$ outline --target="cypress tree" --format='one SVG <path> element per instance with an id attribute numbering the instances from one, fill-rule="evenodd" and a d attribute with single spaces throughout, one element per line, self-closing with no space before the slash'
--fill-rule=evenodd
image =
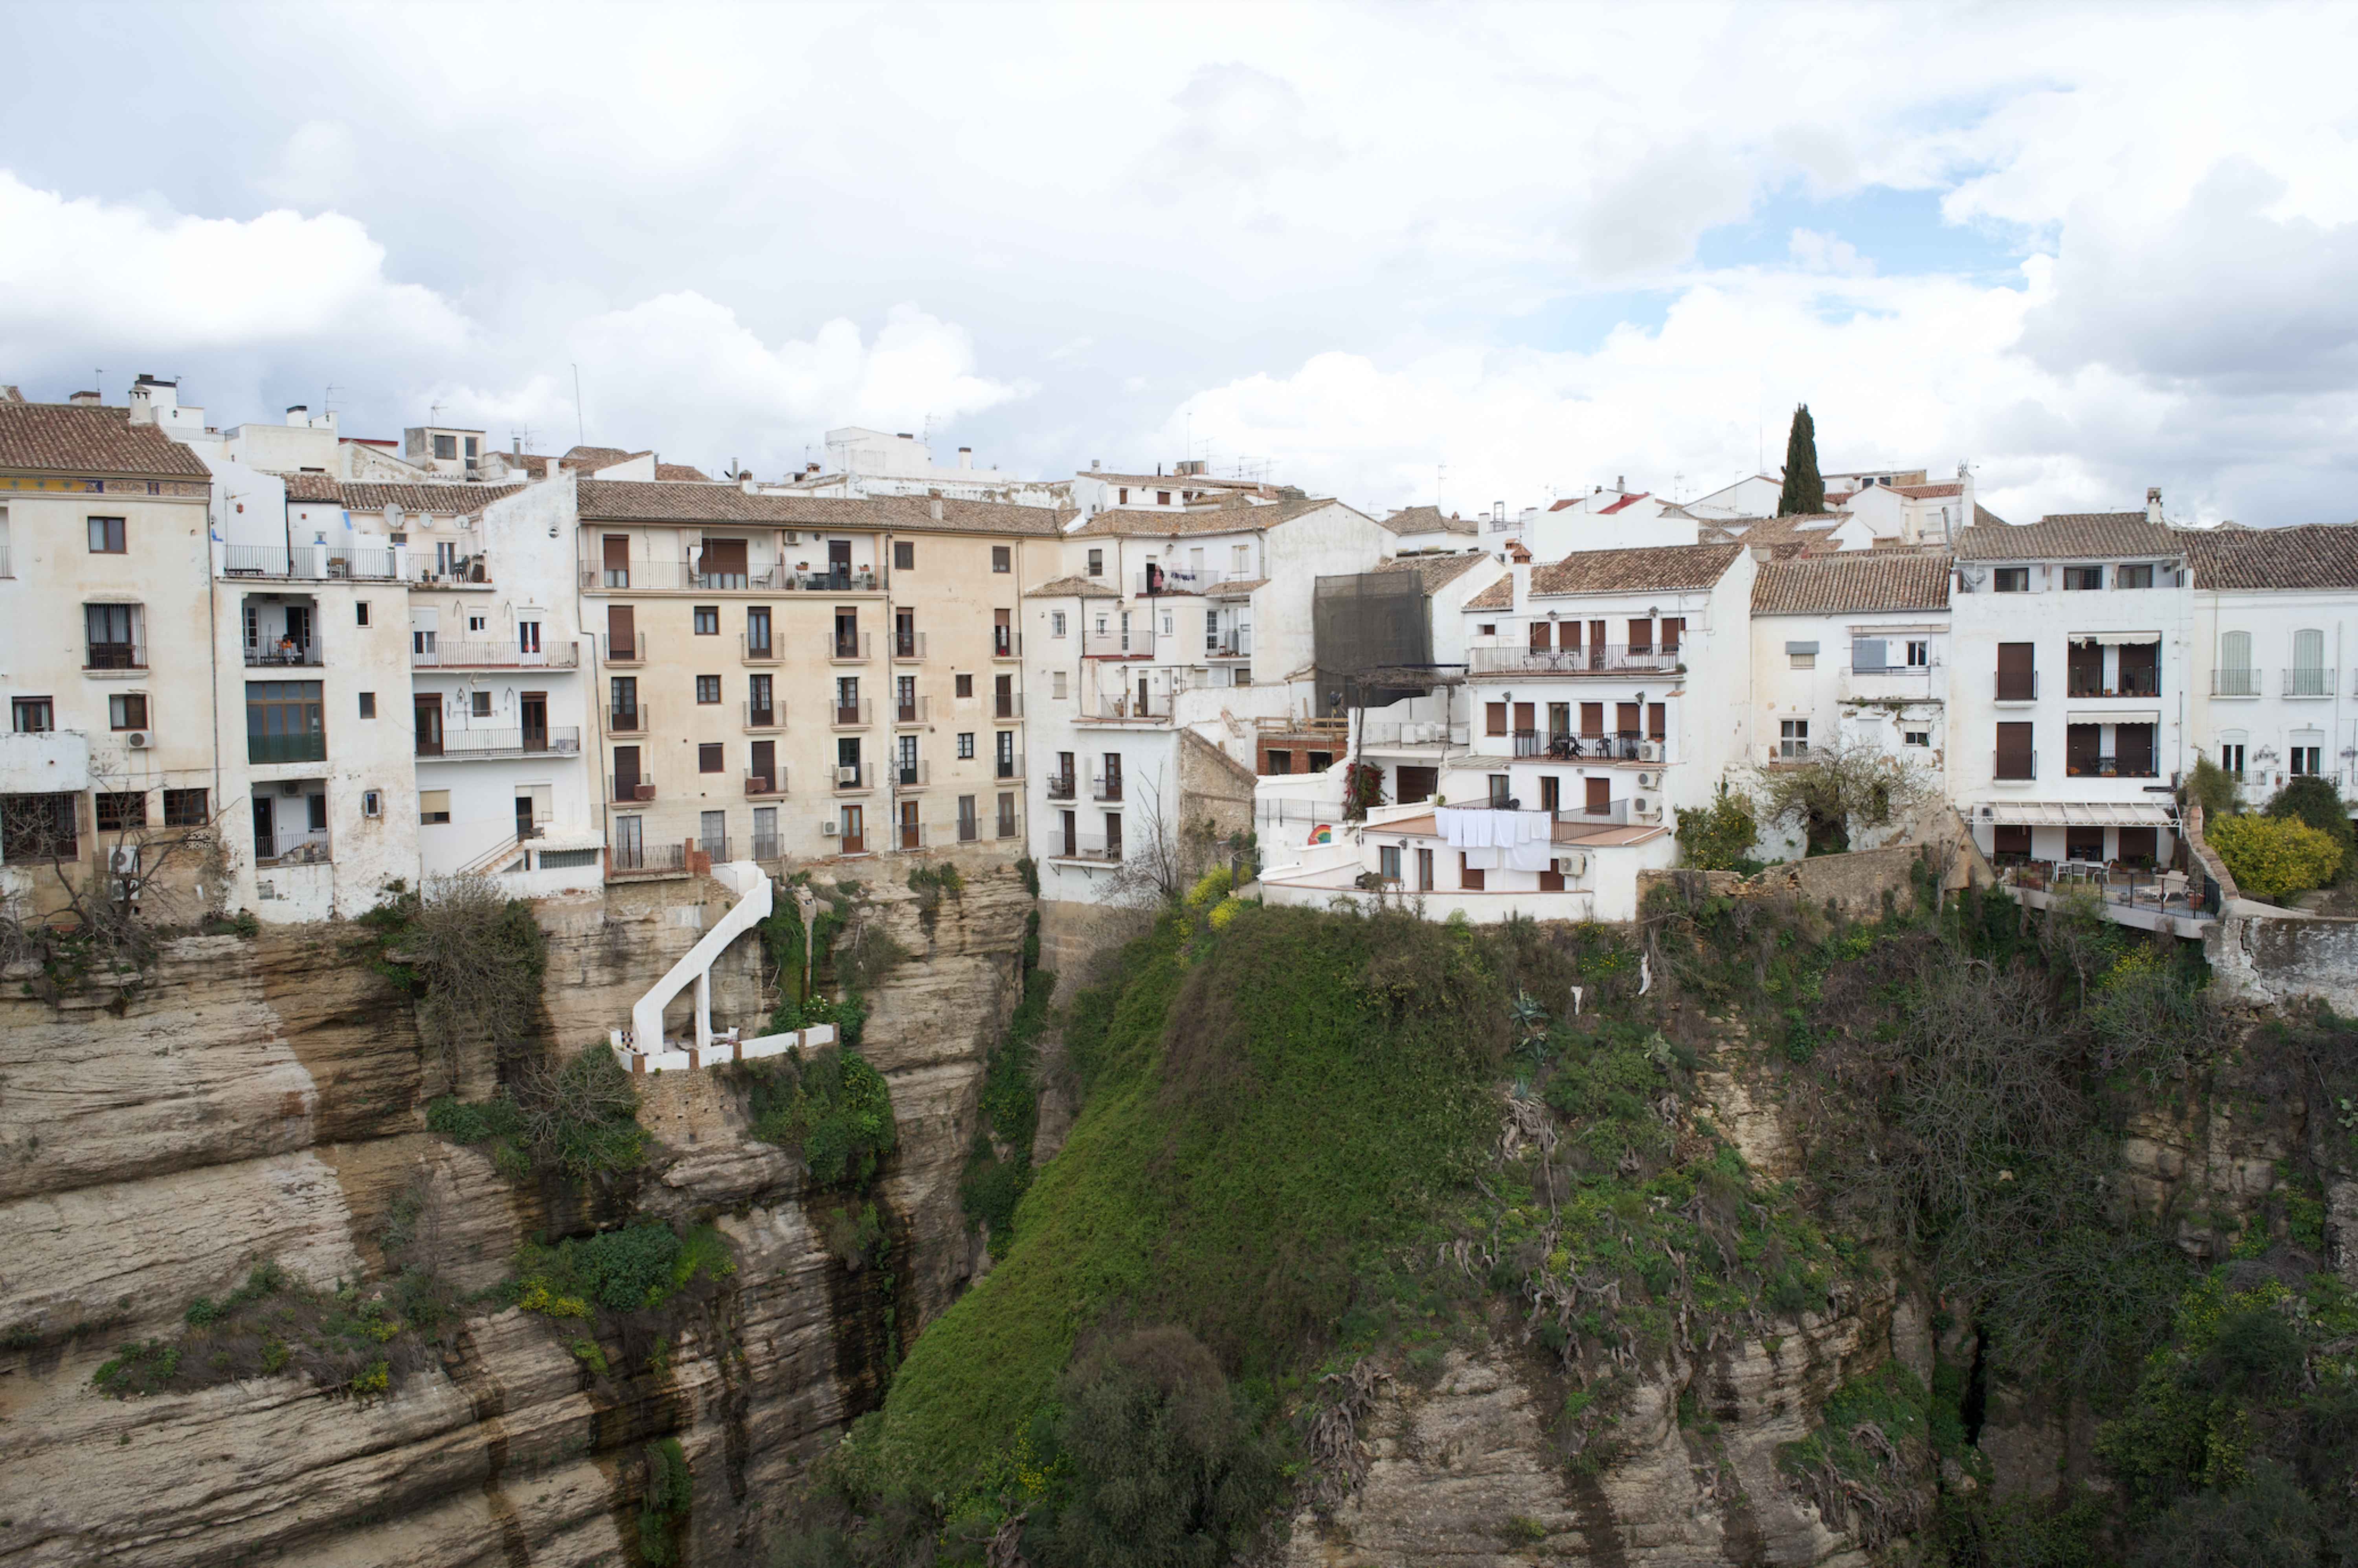
<path id="1" fill-rule="evenodd" d="M 1779 515 L 1823 513 L 1825 505 L 1824 486 L 1820 473 L 1814 442 L 1814 425 L 1806 404 L 1798 405 L 1791 422 L 1783 477 L 1783 485 L 1778 510 Z"/>

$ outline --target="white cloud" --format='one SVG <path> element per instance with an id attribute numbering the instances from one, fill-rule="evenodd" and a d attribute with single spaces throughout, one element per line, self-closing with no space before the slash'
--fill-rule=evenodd
<path id="1" fill-rule="evenodd" d="M 338 122 L 311 120 L 297 127 L 282 147 L 276 164 L 255 182 L 265 193 L 280 200 L 305 206 L 328 205 L 355 189 L 359 179 L 357 144 L 349 127 Z"/>
<path id="2" fill-rule="evenodd" d="M 32 359 L 70 350 L 121 345 L 146 350 L 200 351 L 366 336 L 384 348 L 449 353 L 462 349 L 469 334 L 465 321 L 448 303 L 425 287 L 395 282 L 385 275 L 385 251 L 356 221 L 331 213 L 311 218 L 279 210 L 245 222 L 176 215 L 36 189 L 0 169 L 0 351 Z"/>

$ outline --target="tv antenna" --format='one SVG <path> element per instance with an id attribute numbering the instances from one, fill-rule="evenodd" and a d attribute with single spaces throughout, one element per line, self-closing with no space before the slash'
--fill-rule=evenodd
<path id="1" fill-rule="evenodd" d="M 577 362 L 572 366 L 577 411 L 577 444 L 586 445 L 586 425 L 583 415 L 579 374 Z"/>
<path id="2" fill-rule="evenodd" d="M 324 386 L 321 412 L 324 415 L 331 411 L 333 396 L 344 388 L 331 383 Z"/>

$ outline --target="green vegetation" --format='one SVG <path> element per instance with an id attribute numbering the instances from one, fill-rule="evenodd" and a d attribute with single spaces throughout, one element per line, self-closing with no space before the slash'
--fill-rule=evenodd
<path id="1" fill-rule="evenodd" d="M 2188 800 L 2201 806 L 2207 822 L 2228 815 L 2239 808 L 2240 779 L 2199 752 L 2194 766 L 2188 774 L 2184 787 Z"/>
<path id="2" fill-rule="evenodd" d="M 963 876 L 953 862 L 914 867 L 907 875 L 907 886 L 918 895 L 920 923 L 930 936 L 935 928 L 941 898 L 946 895 L 955 900 L 962 899 L 965 884 Z"/>
<path id="3" fill-rule="evenodd" d="M 517 1255 L 514 1280 L 506 1291 L 515 1305 L 553 1317 L 589 1319 L 597 1312 L 628 1313 L 657 1310 L 700 1281 L 716 1282 L 735 1273 L 736 1264 L 726 1239 L 714 1227 L 698 1226 L 683 1232 L 659 1221 L 641 1220 L 621 1228 L 562 1241 L 552 1247 L 527 1244 Z"/>
<path id="4" fill-rule="evenodd" d="M 821 1188 L 865 1188 L 896 1144 L 897 1135 L 888 1088 L 881 1074 L 852 1049 L 829 1045 L 806 1056 L 798 1048 L 783 1059 L 743 1065 L 735 1072 L 749 1087 L 753 1137 L 792 1150 L 803 1159 L 812 1183 Z"/>
<path id="5" fill-rule="evenodd" d="M 789 879 L 786 892 L 758 928 L 778 1000 L 764 1033 L 791 1033 L 817 1024 L 834 1024 L 841 1045 L 855 1048 L 861 1043 L 868 1009 L 865 998 L 892 968 L 908 957 L 906 951 L 876 924 L 858 918 L 859 882 L 842 881 L 822 891 L 815 889 L 806 871 Z M 941 893 L 961 894 L 965 884 L 953 866 L 912 871 L 910 886 L 921 893 L 921 913 L 929 932 Z M 812 972 L 805 968 L 806 935 L 795 892 L 805 887 L 819 893 L 807 937 Z M 839 1000 L 828 997 L 817 982 L 817 971 L 833 974 L 843 993 Z"/>
<path id="6" fill-rule="evenodd" d="M 693 1481 L 680 1444 L 676 1438 L 665 1438 L 646 1445 L 644 1455 L 644 1488 L 638 1520 L 638 1546 L 642 1560 L 659 1568 L 678 1560 L 678 1542 L 685 1531 L 693 1500 Z"/>
<path id="7" fill-rule="evenodd" d="M 1824 487 L 1817 459 L 1813 419 L 1806 405 L 1798 405 L 1791 419 L 1778 513 L 1779 516 L 1822 514 L 1825 508 Z"/>
<path id="8" fill-rule="evenodd" d="M 2222 857 L 2242 892 L 2260 901 L 2276 899 L 2330 884 L 2342 864 L 2343 849 L 2332 836 L 2292 816 L 2245 815 L 2224 816 L 2204 824 L 2204 839 Z"/>
<path id="9" fill-rule="evenodd" d="M 2342 853 L 2342 866 L 2346 867 L 2354 847 L 2353 824 L 2333 781 L 2314 773 L 2292 778 L 2269 802 L 2266 815 L 2277 820 L 2297 820 L 2327 835 Z"/>
<path id="10" fill-rule="evenodd" d="M 228 1381 L 293 1371 L 326 1390 L 361 1395 L 386 1393 L 399 1377 L 428 1361 L 428 1349 L 385 1295 L 352 1283 L 324 1292 L 289 1276 L 274 1261 L 255 1266 L 244 1283 L 220 1300 L 199 1296 L 186 1311 L 184 1330 L 177 1338 L 126 1343 L 94 1373 L 93 1385 L 103 1393 L 118 1398 L 200 1390 Z"/>
<path id="11" fill-rule="evenodd" d="M 1836 1389 L 1819 1411 L 1820 1427 L 1806 1439 L 1779 1449 L 1779 1463 L 1830 1524 L 1848 1530 L 1870 1552 L 1879 1552 L 1898 1538 L 1913 1534 L 1924 1523 L 1927 1494 L 1919 1482 L 1931 1451 L 1928 1397 L 1923 1388 L 1903 1367 L 1891 1363 Z"/>
<path id="12" fill-rule="evenodd" d="M 1035 1074 L 1038 1040 L 1048 1021 L 1055 976 L 1038 968 L 1038 916 L 1035 911 L 1028 919 L 1022 964 L 1023 993 L 1003 1038 L 989 1055 L 981 1097 L 982 1117 L 961 1184 L 961 1205 L 970 1223 L 987 1227 L 990 1251 L 994 1260 L 1003 1258 L 1013 1238 L 1014 1214 L 1031 1184 L 1040 1088 Z"/>
<path id="13" fill-rule="evenodd" d="M 644 1158 L 647 1135 L 636 1120 L 637 1098 L 629 1076 L 610 1049 L 593 1044 L 559 1067 L 537 1062 L 514 1069 L 511 1079 L 484 1102 L 467 1102 L 447 1096 L 427 1104 L 427 1130 L 460 1144 L 484 1144 L 500 1170 L 519 1180 L 536 1172 L 557 1172 L 583 1184 L 635 1169 Z"/>
<path id="14" fill-rule="evenodd" d="M 1676 809 L 1676 834 L 1683 865 L 1699 870 L 1732 871 L 1748 875 L 1761 869 L 1762 863 L 1751 857 L 1759 833 L 1751 801 L 1723 779 L 1709 807 L 1694 810 Z"/>
<path id="15" fill-rule="evenodd" d="M 433 879 L 416 892 L 396 881 L 387 888 L 388 898 L 355 922 L 369 933 L 375 948 L 374 967 L 415 1000 L 420 1036 L 442 1059 L 446 1082 L 456 1081 L 459 1050 L 469 1041 L 488 1041 L 501 1065 L 538 1057 L 545 1031 L 541 991 L 547 946 L 527 903 L 505 898 L 487 877 L 457 876 Z"/>

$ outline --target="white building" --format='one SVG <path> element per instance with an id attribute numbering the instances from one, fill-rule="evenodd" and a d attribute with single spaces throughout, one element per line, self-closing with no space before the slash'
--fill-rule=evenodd
<path id="1" fill-rule="evenodd" d="M 2196 659 L 2209 667 L 2194 683 L 2193 749 L 2242 779 L 2246 800 L 2260 803 L 2294 778 L 2310 774 L 2332 778 L 2347 802 L 2358 806 L 2358 526 L 2343 524 L 2253 529 L 2230 526 L 2179 534 L 2190 568 Z"/>
<path id="2" fill-rule="evenodd" d="M 2192 596 L 2186 586 L 2187 534 L 2165 526 L 2156 492 L 2147 512 L 2056 515 L 2031 525 L 1975 525 L 1959 535 L 1952 612 L 1948 767 L 1952 794 L 1984 851 L 2003 857 L 2163 863 L 2172 852 L 2172 781 L 2190 763 L 2197 659 Z"/>
<path id="3" fill-rule="evenodd" d="M 782 485 L 758 485 L 756 491 L 854 499 L 886 496 L 930 497 L 1060 509 L 1076 505 L 1072 482 L 1026 480 L 993 468 L 976 468 L 971 447 L 959 447 L 955 466 L 936 466 L 928 443 L 909 433 L 891 433 L 848 426 L 825 433 L 827 460 L 824 466 L 815 463 Z"/>
<path id="4" fill-rule="evenodd" d="M 1867 745 L 1920 772 L 1945 797 L 1946 713 L 1952 558 L 1944 552 L 1881 551 L 1801 557 L 1759 565 L 1752 590 L 1751 623 L 1756 761 L 1765 766 L 1801 761 L 1834 741 Z M 1805 849 L 1796 838 L 1768 842 L 1764 859 L 1794 858 Z"/>

